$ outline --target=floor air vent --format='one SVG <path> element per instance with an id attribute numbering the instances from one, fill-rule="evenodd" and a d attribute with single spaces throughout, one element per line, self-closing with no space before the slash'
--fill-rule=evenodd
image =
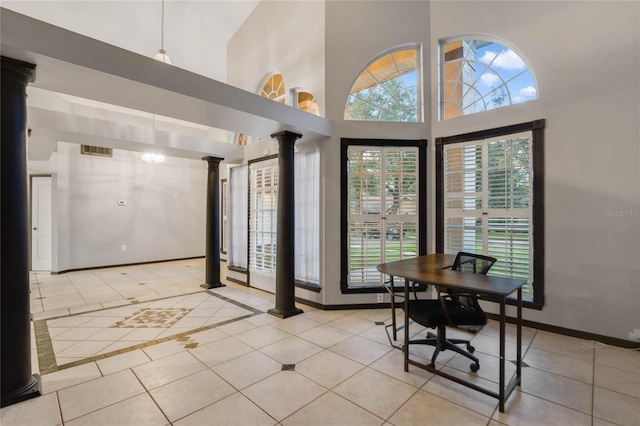
<path id="1" fill-rule="evenodd" d="M 81 145 L 81 154 L 105 157 L 113 157 L 113 149 L 111 148 L 102 147 L 85 145 Z"/>

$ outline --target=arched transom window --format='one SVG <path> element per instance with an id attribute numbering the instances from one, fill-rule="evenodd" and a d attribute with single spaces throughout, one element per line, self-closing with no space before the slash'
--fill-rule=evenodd
<path id="1" fill-rule="evenodd" d="M 285 87 L 284 80 L 282 74 L 278 73 L 274 73 L 266 80 L 260 92 L 260 96 L 270 99 L 274 100 L 281 103 L 285 103 L 286 99 L 285 92 Z"/>
<path id="2" fill-rule="evenodd" d="M 415 122 L 421 120 L 419 116 L 419 57 L 417 48 L 404 48 L 379 56 L 362 71 L 351 88 L 345 109 L 344 120 L 361 120 Z"/>
<path id="3" fill-rule="evenodd" d="M 441 119 L 448 119 L 533 100 L 537 99 L 537 91 L 533 76 L 527 65 L 520 56 L 511 48 L 496 42 L 472 39 L 441 42 L 441 88 L 440 93 Z"/>

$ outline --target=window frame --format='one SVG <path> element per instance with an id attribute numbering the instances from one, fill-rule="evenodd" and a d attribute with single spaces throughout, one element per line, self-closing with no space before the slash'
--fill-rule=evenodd
<path id="1" fill-rule="evenodd" d="M 544 274 L 545 270 L 544 189 L 545 185 L 544 174 L 544 137 L 545 119 L 540 119 L 529 122 L 446 137 L 440 137 L 435 139 L 436 156 L 435 160 L 436 164 L 436 252 L 444 252 L 444 204 L 445 174 L 443 158 L 445 145 L 509 135 L 527 131 L 531 131 L 532 135 L 531 147 L 532 151 L 533 189 L 532 187 L 533 201 L 532 215 L 533 221 L 533 274 L 535 278 L 533 285 L 533 301 L 523 301 L 523 307 L 541 310 L 545 303 L 544 292 L 545 283 Z M 517 303 L 516 299 L 508 298 L 506 303 L 514 305 Z"/>
<path id="2" fill-rule="evenodd" d="M 348 254 L 349 242 L 349 212 L 348 167 L 349 163 L 348 150 L 350 146 L 395 147 L 418 147 L 418 153 L 418 181 L 423 184 L 418 185 L 417 201 L 418 211 L 418 233 L 417 240 L 418 244 L 417 251 L 419 256 L 427 253 L 427 190 L 426 186 L 427 172 L 427 139 L 415 140 L 366 139 L 341 138 L 341 176 L 340 213 L 341 223 L 340 227 L 341 233 L 340 238 L 341 256 L 340 287 L 342 294 L 375 293 L 387 292 L 384 285 L 349 287 L 349 258 Z"/>
<path id="3" fill-rule="evenodd" d="M 406 44 L 388 49 L 378 54 L 364 66 L 353 80 L 346 97 L 345 105 L 342 117 L 344 121 L 381 122 L 420 123 L 424 123 L 423 78 L 422 50 L 420 44 Z M 406 51 L 409 50 L 415 50 L 416 54 L 416 63 L 415 67 L 416 77 L 416 121 L 388 120 L 383 119 L 369 120 L 362 118 L 347 118 L 346 114 L 350 97 L 355 93 L 351 93 L 353 88 L 359 80 L 363 73 L 367 72 L 371 66 L 378 61 L 388 56 L 392 56 L 396 52 Z M 373 87 L 380 86 L 382 82 L 378 81 L 377 77 L 373 76 L 377 82 Z M 387 82 L 401 76 L 386 80 Z"/>
<path id="4" fill-rule="evenodd" d="M 538 86 L 534 71 L 522 53 L 510 43 L 504 40 L 484 35 L 473 34 L 457 37 L 452 37 L 440 39 L 438 45 L 438 121 L 444 121 L 467 116 L 502 108 L 538 100 L 540 97 L 538 91 Z M 504 74 L 497 71 L 493 67 L 493 61 L 487 65 L 482 63 L 485 68 L 483 73 L 491 70 L 498 78 L 503 83 L 483 95 L 475 88 L 480 79 L 474 80 L 473 84 L 469 86 L 466 92 L 474 91 L 480 95 L 480 98 L 473 103 L 486 104 L 484 98 L 497 91 L 500 87 L 504 87 L 507 91 L 508 104 L 498 106 L 490 108 L 485 107 L 481 110 L 464 114 L 464 105 L 459 105 L 460 115 L 445 117 L 446 104 L 454 104 L 445 98 L 445 85 L 456 80 L 445 80 L 446 72 L 445 67 L 447 63 L 446 57 L 445 46 L 457 42 L 464 42 L 474 41 L 494 43 L 499 44 L 504 49 L 512 51 L 525 64 L 525 69 L 510 79 L 505 81 Z M 533 82 L 536 93 L 534 98 L 519 102 L 512 102 L 512 94 L 509 88 L 508 83 L 527 73 L 529 73 Z M 474 57 L 472 61 L 467 61 L 463 54 L 462 59 L 464 64 L 478 62 Z M 465 92 L 465 86 L 463 80 L 462 85 L 463 95 Z M 502 54 L 502 50 L 494 58 Z M 461 69 L 459 73 L 464 73 Z"/>

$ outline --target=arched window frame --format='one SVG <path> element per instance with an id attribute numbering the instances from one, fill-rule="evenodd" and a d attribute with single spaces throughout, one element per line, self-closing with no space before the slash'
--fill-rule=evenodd
<path id="1" fill-rule="evenodd" d="M 405 44 L 388 49 L 377 55 L 363 67 L 354 80 L 349 92 L 345 105 L 344 119 L 351 121 L 378 121 L 401 122 L 423 122 L 423 110 L 422 89 L 423 85 L 422 76 L 422 61 L 421 46 L 418 44 Z M 349 112 L 350 99 L 355 93 L 359 93 L 362 91 L 353 92 L 353 89 L 363 75 L 368 72 L 370 67 L 374 64 L 387 56 L 391 56 L 395 53 L 408 50 L 416 50 L 415 58 L 416 62 L 415 67 L 410 68 L 415 71 L 415 86 L 409 86 L 404 88 L 404 90 L 411 89 L 415 90 L 415 101 L 410 105 L 412 110 L 415 109 L 415 120 L 407 120 L 397 119 L 391 120 L 384 117 L 382 112 L 378 118 L 364 118 L 364 109 L 361 117 L 352 117 L 348 116 Z M 400 74 L 393 78 L 386 78 L 381 81 L 369 72 L 369 76 L 374 78 L 378 83 L 369 87 L 372 88 L 380 87 L 384 83 L 395 79 L 411 72 L 411 71 Z M 363 101 L 367 104 L 374 105 L 365 100 Z M 385 105 L 376 105 L 382 109 Z M 403 69 L 398 70 L 403 72 Z"/>
<path id="2" fill-rule="evenodd" d="M 539 99 L 538 86 L 534 72 L 525 55 L 508 41 L 491 36 L 476 34 L 446 38 L 439 40 L 439 119 L 444 120 L 469 115 L 494 109 L 532 101 Z M 469 60 L 465 57 L 467 54 L 462 46 L 464 59 L 463 65 L 470 64 L 480 64 L 481 73 L 477 74 L 473 65 L 469 66 L 474 71 L 472 83 L 462 81 L 460 98 L 461 102 L 470 95 L 476 95 L 474 100 L 469 104 L 465 106 L 452 101 L 451 96 L 448 92 L 447 85 L 457 85 L 459 80 L 447 79 L 450 72 L 445 67 L 449 63 L 453 63 L 456 58 L 452 60 L 446 58 L 447 53 L 445 46 L 460 42 L 473 42 L 495 43 L 501 46 L 500 50 L 487 65 L 476 58 Z M 514 76 L 505 77 L 506 72 L 501 72 L 496 69 L 503 67 L 494 64 L 499 56 L 510 51 L 522 62 L 524 67 L 516 72 Z M 527 73 L 532 84 L 528 89 L 533 89 L 535 93 L 520 100 L 510 91 L 509 84 Z M 481 82 L 481 77 L 489 72 L 499 83 L 489 91 L 482 91 L 475 85 Z M 498 98 L 500 103 L 488 104 L 486 98 L 497 93 L 499 91 L 503 92 Z M 474 105 L 481 107 L 476 110 L 464 111 Z M 455 73 L 459 75 L 465 72 L 463 66 Z"/>

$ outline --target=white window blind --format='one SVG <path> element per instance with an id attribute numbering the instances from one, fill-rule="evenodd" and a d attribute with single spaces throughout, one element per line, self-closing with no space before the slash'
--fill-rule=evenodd
<path id="1" fill-rule="evenodd" d="M 319 270 L 320 256 L 319 244 L 320 230 L 319 210 L 320 172 L 320 159 L 319 150 L 314 150 L 298 153 L 294 156 L 295 190 L 295 279 L 306 283 L 319 284 L 320 278 Z"/>
<path id="2" fill-rule="evenodd" d="M 417 171 L 418 148 L 350 146 L 348 152 L 348 201 L 349 205 L 348 222 L 349 229 L 348 276 L 349 286 L 377 286 L 382 284 L 384 277 L 375 267 L 380 263 L 417 256 L 417 202 L 418 186 Z"/>
<path id="3" fill-rule="evenodd" d="M 228 234 L 229 230 L 228 225 L 228 180 L 223 180 L 221 183 L 221 252 L 226 253 L 228 249 Z"/>
<path id="4" fill-rule="evenodd" d="M 230 266 L 246 270 L 248 266 L 248 252 L 247 248 L 248 234 L 247 226 L 248 222 L 248 165 L 237 166 L 230 169 L 229 184 L 229 190 L 230 194 L 229 201 L 229 238 L 230 242 L 228 262 Z"/>
<path id="5" fill-rule="evenodd" d="M 250 164 L 250 210 L 249 217 L 250 229 L 249 233 L 250 253 L 250 270 L 271 273 L 275 274 L 276 266 L 277 220 L 277 202 L 278 168 L 277 159 Z"/>
<path id="6" fill-rule="evenodd" d="M 533 266 L 532 187 L 533 187 L 531 131 L 504 137 L 444 145 L 445 188 L 444 195 L 445 252 L 453 254 L 464 251 L 488 254 L 499 259 L 490 271 L 490 275 L 527 279 L 528 283 L 524 288 L 523 297 L 532 298 Z"/>

